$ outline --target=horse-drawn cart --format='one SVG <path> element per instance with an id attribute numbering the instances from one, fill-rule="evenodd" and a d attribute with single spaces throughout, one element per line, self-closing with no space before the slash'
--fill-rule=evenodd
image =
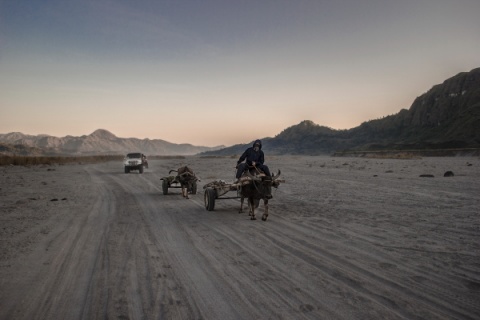
<path id="1" fill-rule="evenodd" d="M 216 200 L 225 199 L 240 199 L 240 213 L 243 212 L 243 200 L 248 199 L 249 212 L 252 218 L 255 219 L 255 208 L 258 208 L 261 199 L 263 199 L 265 206 L 265 213 L 262 219 L 265 220 L 268 215 L 268 200 L 272 198 L 271 189 L 272 187 L 277 188 L 285 180 L 279 180 L 280 170 L 277 175 L 267 176 L 263 173 L 253 175 L 251 172 L 246 171 L 244 175 L 234 183 L 227 183 L 222 180 L 216 180 L 204 185 L 204 200 L 206 211 L 214 211 Z M 236 196 L 223 196 L 231 191 L 236 191 Z"/>
<path id="2" fill-rule="evenodd" d="M 168 195 L 168 188 L 182 188 L 182 195 L 186 198 L 188 198 L 188 193 L 196 194 L 197 190 L 197 181 L 199 180 L 195 175 L 193 171 L 189 167 L 185 166 L 175 170 L 170 170 L 169 175 L 173 172 L 177 172 L 177 176 L 172 176 L 172 175 L 161 178 L 160 180 L 163 180 L 162 185 L 162 190 L 164 195 Z"/>
<path id="3" fill-rule="evenodd" d="M 204 195 L 204 199 L 205 207 L 207 211 L 213 211 L 215 206 L 215 201 L 218 199 L 237 199 L 241 198 L 240 192 L 242 183 L 227 183 L 222 180 L 215 180 L 203 186 L 204 190 L 205 188 Z M 237 192 L 236 196 L 222 197 L 226 194 L 231 191 L 235 191 Z"/>

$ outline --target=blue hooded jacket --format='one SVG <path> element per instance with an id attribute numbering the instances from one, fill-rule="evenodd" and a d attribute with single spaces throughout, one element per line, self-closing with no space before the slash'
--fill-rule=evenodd
<path id="1" fill-rule="evenodd" d="M 264 161 L 264 154 L 262 150 L 262 145 L 261 140 L 256 139 L 252 146 L 245 150 L 245 151 L 240 157 L 237 163 L 237 165 L 246 160 L 247 165 L 252 166 L 252 162 L 258 163 L 263 165 Z M 259 150 L 258 152 L 254 150 L 254 148 L 255 144 L 259 144 Z"/>

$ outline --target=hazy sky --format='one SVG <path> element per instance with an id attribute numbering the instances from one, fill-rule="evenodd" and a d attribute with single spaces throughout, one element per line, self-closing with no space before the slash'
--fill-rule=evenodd
<path id="1" fill-rule="evenodd" d="M 244 143 L 256 138 L 273 137 L 284 129 L 306 119 L 336 129 L 347 129 L 410 107 L 414 99 L 435 85 L 458 73 L 480 67 L 480 0 L 223 0 L 20 0 L 0 0 L 0 134 L 17 131 L 29 134 L 47 134 L 57 136 L 89 134 L 100 127 L 120 137 L 163 139 L 171 142 L 210 146 Z"/>

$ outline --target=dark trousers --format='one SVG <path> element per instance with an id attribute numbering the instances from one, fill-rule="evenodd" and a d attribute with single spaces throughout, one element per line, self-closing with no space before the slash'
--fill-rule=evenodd
<path id="1" fill-rule="evenodd" d="M 247 163 L 240 163 L 238 166 L 236 176 L 237 179 L 240 178 L 244 171 L 248 169 L 248 167 Z M 256 168 L 264 172 L 267 176 L 271 176 L 268 166 L 261 164 L 256 164 Z"/>

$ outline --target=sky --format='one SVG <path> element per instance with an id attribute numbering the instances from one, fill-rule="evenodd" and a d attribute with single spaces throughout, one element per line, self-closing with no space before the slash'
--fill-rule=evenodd
<path id="1" fill-rule="evenodd" d="M 480 0 L 470 0 L 167 0 L 0 0 L 0 133 L 46 134 L 59 137 L 88 135 L 97 129 L 105 129 L 120 137 L 161 139 L 174 143 L 189 143 L 201 146 L 233 145 L 279 134 L 283 130 L 306 119 L 334 129 L 350 129 L 364 122 L 393 114 L 410 107 L 414 99 L 448 78 L 480 66 Z"/>

